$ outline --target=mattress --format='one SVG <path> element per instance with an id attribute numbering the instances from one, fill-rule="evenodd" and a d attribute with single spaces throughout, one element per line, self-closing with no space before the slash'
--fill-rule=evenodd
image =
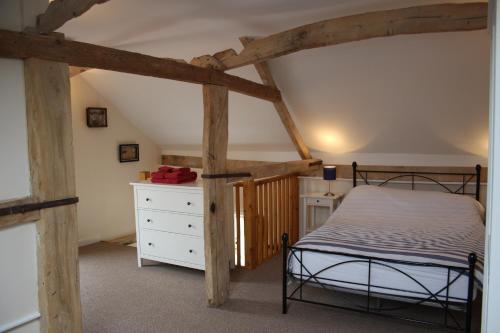
<path id="1" fill-rule="evenodd" d="M 398 263 L 390 263 L 380 260 L 372 260 L 370 267 L 371 285 L 370 292 L 386 295 L 425 298 L 432 292 L 440 299 L 445 299 L 447 280 L 452 281 L 448 295 L 451 301 L 463 302 L 467 299 L 468 273 L 459 274 L 459 268 L 468 268 L 468 255 L 473 252 L 478 256 L 474 274 L 476 286 L 481 287 L 483 273 L 484 251 L 484 209 L 473 197 L 446 193 L 426 191 L 413 191 L 365 185 L 353 188 L 338 208 L 323 226 L 307 235 L 293 246 L 297 248 L 327 251 L 338 254 L 301 251 L 289 256 L 289 271 L 296 277 L 301 277 L 315 283 L 328 284 L 362 291 L 366 291 L 369 265 L 346 255 L 354 255 L 409 262 L 457 267 L 458 270 L 450 270 L 448 278 L 448 269 L 434 266 L 420 266 Z"/>

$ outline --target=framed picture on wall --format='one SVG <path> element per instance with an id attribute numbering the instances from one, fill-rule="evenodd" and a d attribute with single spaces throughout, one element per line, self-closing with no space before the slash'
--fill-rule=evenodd
<path id="1" fill-rule="evenodd" d="M 139 145 L 137 144 L 120 144 L 119 147 L 119 160 L 121 163 L 139 161 Z"/>
<path id="2" fill-rule="evenodd" d="M 107 108 L 95 107 L 88 107 L 86 110 L 87 126 L 91 128 L 100 127 L 108 127 L 107 118 Z"/>

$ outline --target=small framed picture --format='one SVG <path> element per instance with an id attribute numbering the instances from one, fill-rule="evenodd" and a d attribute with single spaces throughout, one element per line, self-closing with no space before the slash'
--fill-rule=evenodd
<path id="1" fill-rule="evenodd" d="M 91 128 L 102 127 L 108 127 L 107 118 L 107 108 L 93 107 L 88 107 L 86 110 L 87 122 L 87 126 Z"/>
<path id="2" fill-rule="evenodd" d="M 119 160 L 121 163 L 139 161 L 139 145 L 137 144 L 120 144 L 119 147 Z"/>

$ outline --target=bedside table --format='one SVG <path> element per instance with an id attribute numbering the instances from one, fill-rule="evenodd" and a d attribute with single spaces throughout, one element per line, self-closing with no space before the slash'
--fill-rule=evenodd
<path id="1" fill-rule="evenodd" d="M 325 196 L 323 192 L 316 192 L 314 193 L 309 193 L 301 195 L 302 201 L 302 208 L 303 218 L 301 222 L 300 231 L 300 237 L 301 237 L 321 226 L 325 221 L 322 223 L 316 223 L 316 207 L 325 207 L 329 208 L 329 215 L 331 215 L 335 210 L 341 202 L 344 197 L 344 193 L 334 193 L 334 196 Z M 310 211 L 312 211 L 312 220 L 309 219 L 310 215 Z"/>

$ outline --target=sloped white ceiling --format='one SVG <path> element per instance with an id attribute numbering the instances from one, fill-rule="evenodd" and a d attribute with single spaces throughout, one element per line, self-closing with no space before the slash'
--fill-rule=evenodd
<path id="1" fill-rule="evenodd" d="M 271 61 L 271 68 L 307 145 L 319 153 L 336 155 L 353 153 L 384 154 L 472 155 L 487 156 L 487 135 L 489 64 L 489 38 L 486 31 L 402 36 L 377 39 L 305 51 Z M 435 1 L 331 0 L 252 0 L 181 1 L 177 0 L 110 0 L 60 28 L 69 38 L 153 55 L 190 60 L 194 56 L 212 53 L 228 48 L 242 49 L 237 37 L 266 35 L 300 25 L 334 17 L 375 10 L 439 2 Z M 178 82 L 96 70 L 82 74 L 83 78 L 116 106 L 132 122 L 161 146 L 179 149 L 196 149 L 202 141 L 202 103 L 200 86 Z M 271 104 L 235 93 L 230 93 L 230 142 L 232 149 L 280 151 L 294 149 Z M 247 66 L 230 72 L 259 82 L 253 67 Z"/>

